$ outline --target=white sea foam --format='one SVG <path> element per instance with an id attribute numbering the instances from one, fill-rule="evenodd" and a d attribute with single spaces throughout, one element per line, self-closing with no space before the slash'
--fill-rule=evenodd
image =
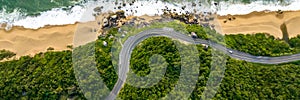
<path id="1" fill-rule="evenodd" d="M 205 11 L 216 11 L 218 15 L 222 15 L 233 14 L 231 15 L 240 14 L 247 14 L 256 11 L 271 10 L 269 11 L 284 10 L 282 11 L 289 10 L 300 10 L 300 0 L 295 0 L 291 2 L 291 4 L 284 6 L 277 3 L 265 4 L 261 1 L 256 1 L 249 4 L 241 4 L 243 3 L 234 4 L 226 2 L 220 2 L 219 6 L 213 6 L 215 5 L 207 6 L 203 5 L 199 7 L 198 3 L 196 7 L 192 7 L 190 2 L 176 3 L 167 3 L 159 1 L 155 3 L 155 0 L 149 1 L 137 1 L 131 6 L 128 4 L 120 9 L 124 10 L 126 15 L 133 15 L 138 16 L 147 14 L 148 15 L 163 14 L 161 9 L 165 9 L 167 5 L 168 9 L 176 9 L 176 12 L 181 13 L 185 13 L 185 11 L 193 12 L 196 11 L 197 13 Z M 107 2 L 105 1 L 91 1 L 84 4 L 80 6 L 75 6 L 70 9 L 72 10 L 63 10 L 60 8 L 55 8 L 51 10 L 43 12 L 38 16 L 34 17 L 30 16 L 25 16 L 17 10 L 12 13 L 5 13 L 5 9 L 0 11 L 0 23 L 10 23 L 16 26 L 22 26 L 26 28 L 37 29 L 46 25 L 58 25 L 73 24 L 76 22 L 85 22 L 94 20 L 93 14 L 93 8 L 103 6 L 102 12 L 115 11 L 117 7 L 119 6 L 114 6 L 115 2 L 111 1 Z M 186 5 L 186 9 L 182 11 L 181 7 Z"/>
<path id="2" fill-rule="evenodd" d="M 290 4 L 286 5 L 280 5 L 279 2 L 275 3 L 271 3 L 265 4 L 265 2 L 261 1 L 256 1 L 252 2 L 249 4 L 241 4 L 243 3 L 235 4 L 231 4 L 227 2 L 221 2 L 219 8 L 220 9 L 216 12 L 220 15 L 225 15 L 229 14 L 234 15 L 239 15 L 246 14 L 250 13 L 254 11 L 265 11 L 263 10 L 275 11 L 279 10 L 286 11 L 291 11 L 300 10 L 300 0 L 292 0 Z"/>
<path id="3" fill-rule="evenodd" d="M 163 14 L 163 13 L 162 9 L 166 9 L 166 7 L 171 10 L 176 9 L 176 11 L 174 12 L 181 13 L 185 13 L 185 11 L 194 12 L 194 10 L 195 8 L 195 11 L 200 12 L 207 11 L 211 11 L 211 9 L 206 6 L 200 6 L 198 5 L 194 7 L 192 7 L 192 3 L 191 2 L 175 3 L 168 3 L 160 1 L 157 2 L 154 0 L 150 1 L 146 1 L 148 2 L 143 1 L 139 1 L 135 2 L 132 6 L 127 5 L 127 6 L 121 9 L 125 11 L 128 10 L 126 13 L 128 15 L 132 15 L 139 16 L 147 14 L 148 15 L 153 15 L 157 14 L 159 15 Z M 184 11 L 181 7 L 185 6 L 186 4 L 186 7 Z M 136 10 L 137 12 L 137 13 L 135 12 Z M 132 10 L 133 12 L 130 11 Z"/>
<path id="4" fill-rule="evenodd" d="M 40 15 L 36 17 L 27 17 L 23 19 L 19 20 L 18 20 L 14 22 L 13 23 L 14 26 L 24 26 L 25 28 L 29 28 L 36 29 L 42 27 L 46 25 L 59 25 L 68 24 L 72 24 L 80 20 L 81 16 L 85 10 L 84 11 L 83 7 L 78 6 L 74 6 L 70 11 L 66 11 L 58 8 L 50 10 L 51 11 L 42 12 L 41 15 Z"/>
<path id="5" fill-rule="evenodd" d="M 0 20 L 0 29 L 4 29 L 8 31 L 12 28 L 12 23 L 17 20 L 19 20 L 21 16 L 23 16 L 22 12 L 21 14 L 20 11 L 16 9 L 11 13 L 6 13 L 6 11 L 7 10 L 3 9 L 1 10 L 0 11 L 0 17 L 1 15 Z M 3 26 L 2 23 L 3 24 L 5 24 L 4 28 Z"/>

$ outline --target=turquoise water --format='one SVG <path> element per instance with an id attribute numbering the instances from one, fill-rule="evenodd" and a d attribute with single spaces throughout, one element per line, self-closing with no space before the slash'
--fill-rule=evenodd
<path id="1" fill-rule="evenodd" d="M 7 14 L 8 13 L 12 12 L 16 9 L 17 9 L 23 13 L 27 14 L 28 15 L 37 15 L 41 12 L 49 10 L 53 8 L 58 8 L 71 6 L 79 3 L 81 1 L 79 0 L 0 0 L 0 8 L 5 9 Z"/>

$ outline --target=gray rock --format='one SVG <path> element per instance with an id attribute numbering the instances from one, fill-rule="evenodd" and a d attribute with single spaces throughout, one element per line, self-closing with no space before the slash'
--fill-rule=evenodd
<path id="1" fill-rule="evenodd" d="M 95 13 L 96 12 L 101 12 L 102 11 L 101 7 L 97 7 L 93 9 Z"/>

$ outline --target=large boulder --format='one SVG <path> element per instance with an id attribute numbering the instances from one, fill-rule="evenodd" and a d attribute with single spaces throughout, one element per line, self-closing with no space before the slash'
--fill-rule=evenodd
<path id="1" fill-rule="evenodd" d="M 95 13 L 96 12 L 101 12 L 102 11 L 101 7 L 97 7 L 93 9 Z"/>
<path id="2" fill-rule="evenodd" d="M 118 12 L 117 10 L 115 14 L 121 18 L 125 18 L 125 12 L 123 10 L 119 10 Z"/>

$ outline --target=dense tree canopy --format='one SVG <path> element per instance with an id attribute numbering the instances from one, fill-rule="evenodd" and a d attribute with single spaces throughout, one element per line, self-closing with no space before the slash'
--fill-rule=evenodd
<path id="1" fill-rule="evenodd" d="M 151 70 L 151 69 L 148 63 L 151 56 L 155 54 L 159 54 L 163 56 L 168 64 L 168 65 L 165 76 L 164 77 L 159 83 L 150 88 L 137 88 L 133 86 L 127 85 L 125 85 L 125 87 L 121 93 L 120 96 L 124 99 L 150 99 L 148 98 L 157 99 L 163 97 L 174 88 L 174 82 L 175 84 L 178 79 L 180 70 L 180 56 L 178 52 L 178 51 L 174 45 L 175 45 L 171 40 L 164 37 L 159 37 L 155 38 L 151 38 L 144 41 L 133 51 L 132 58 L 130 62 L 130 67 L 137 75 L 141 76 L 145 76 L 149 74 Z M 162 67 L 159 65 L 155 66 L 152 67 Z"/>
<path id="2" fill-rule="evenodd" d="M 26 56 L 22 57 L 18 60 L 9 61 L 0 63 L 0 69 L 1 67 L 0 76 L 1 81 L 0 84 L 0 89 L 1 99 L 21 99 L 19 98 L 28 99 L 57 99 L 61 98 L 62 99 L 71 98 L 74 96 L 81 96 L 80 91 L 77 87 L 75 79 L 73 72 L 71 58 L 71 51 L 63 51 L 59 52 L 52 52 L 42 53 L 38 54 L 33 57 Z"/>
<path id="3" fill-rule="evenodd" d="M 0 99 L 65 99 L 69 98 L 86 99 L 83 95 L 88 96 L 94 96 L 90 93 L 83 93 L 78 84 L 74 74 L 74 70 L 72 61 L 72 53 L 76 53 L 73 56 L 77 56 L 77 53 L 88 52 L 85 56 L 90 57 L 89 52 L 95 51 L 96 66 L 100 75 L 109 89 L 112 89 L 118 78 L 113 66 L 112 57 L 110 50 L 114 49 L 112 45 L 116 37 L 110 38 L 108 37 L 118 35 L 116 29 L 112 29 L 106 37 L 100 37 L 97 41 L 77 48 L 83 48 L 76 52 L 76 47 L 73 51 L 49 51 L 45 53 L 39 53 L 32 57 L 24 56 L 17 60 L 8 61 L 4 62 L 0 62 Z M 277 65 L 271 65 L 255 64 L 226 57 L 222 59 L 227 59 L 226 70 L 225 75 L 219 89 L 213 99 L 300 99 L 300 68 L 300 62 L 295 62 Z M 167 67 L 167 72 L 160 82 L 152 87 L 143 89 L 134 87 L 126 84 L 118 96 L 124 99 L 157 99 L 165 96 L 174 86 L 178 80 L 180 67 L 181 64 L 179 55 L 174 43 L 171 39 L 163 37 L 148 38 L 140 44 L 133 50 L 130 67 L 137 75 L 143 76 L 148 75 L 151 70 L 149 63 L 150 57 L 154 54 L 161 54 L 169 64 Z M 226 42 L 229 47 L 250 53 L 257 54 L 262 54 L 274 56 L 282 54 L 280 52 L 288 53 L 298 46 L 297 42 L 299 37 L 291 39 L 289 44 L 275 39 L 271 36 L 263 34 L 258 34 L 254 35 L 232 35 L 226 36 Z M 206 85 L 211 70 L 212 54 L 212 48 L 205 49 L 202 45 L 197 45 L 198 54 L 200 62 L 198 81 L 190 97 L 193 100 L 200 99 Z M 212 31 L 207 36 L 208 38 L 216 32 Z M 189 31 L 193 31 L 197 32 L 202 30 L 186 29 Z M 103 41 L 107 42 L 107 46 L 103 45 Z M 94 83 L 90 88 L 97 87 Z M 89 80 L 81 80 L 83 81 L 93 83 Z M 198 26 L 190 26 L 192 27 L 203 28 Z M 88 59 L 83 59 L 83 64 Z M 207 29 L 202 29 L 207 33 Z M 95 44 L 95 48 L 90 48 Z M 214 38 L 217 40 L 222 38 Z M 154 67 L 161 67 L 159 66 L 151 66 Z"/>
<path id="4" fill-rule="evenodd" d="M 230 48 L 245 52 L 255 55 L 260 56 L 277 56 L 289 54 L 296 53 L 294 49 L 289 46 L 289 44 L 282 40 L 276 39 L 274 37 L 267 34 L 262 33 L 258 33 L 256 34 L 249 34 L 245 35 L 241 34 L 235 35 L 226 35 L 225 39 L 226 43 L 226 46 L 230 47 Z"/>
<path id="5" fill-rule="evenodd" d="M 298 37 L 294 37 L 289 40 L 289 43 L 291 47 L 295 48 L 300 49 L 300 35 L 296 36 Z"/>

